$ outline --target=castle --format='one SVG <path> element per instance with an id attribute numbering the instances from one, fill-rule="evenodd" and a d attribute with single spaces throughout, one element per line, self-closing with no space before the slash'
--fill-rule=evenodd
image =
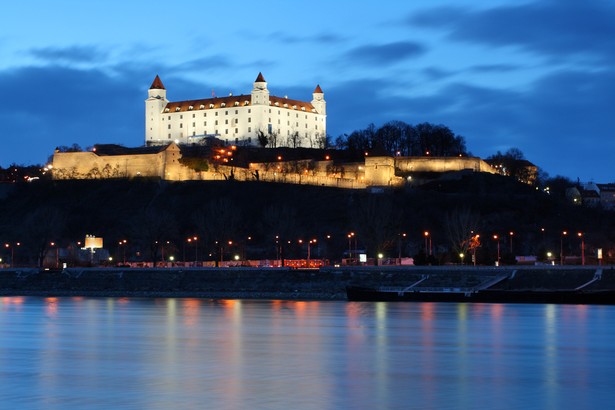
<path id="1" fill-rule="evenodd" d="M 461 171 L 495 173 L 495 169 L 480 158 L 472 157 L 417 157 L 367 156 L 357 163 L 341 162 L 329 157 L 304 160 L 289 160 L 280 156 L 273 162 L 251 162 L 243 165 L 233 162 L 234 151 L 248 146 L 326 148 L 326 104 L 321 86 L 316 86 L 311 103 L 270 95 L 264 76 L 259 72 L 250 95 L 244 95 L 173 102 L 167 101 L 166 90 L 158 75 L 148 89 L 148 97 L 145 101 L 145 143 L 143 147 L 130 148 L 114 145 L 98 145 L 88 152 L 62 152 L 56 148 L 53 157 L 53 179 L 84 179 L 154 177 L 172 181 L 233 179 L 240 181 L 252 180 L 358 189 L 376 186 L 401 186 L 412 180 L 412 175 L 423 173 L 440 173 Z M 210 146 L 210 158 L 196 157 L 196 165 L 191 162 L 195 157 L 190 151 L 195 147 Z"/>
<path id="2" fill-rule="evenodd" d="M 272 147 L 280 146 L 318 148 L 324 147 L 326 132 L 326 104 L 321 86 L 317 85 L 312 95 L 312 102 L 307 102 L 271 95 L 263 75 L 259 73 L 253 85 L 253 89 L 249 95 L 230 96 L 173 102 L 167 100 L 166 89 L 157 75 L 148 91 L 148 97 L 145 101 L 145 145 L 167 145 L 172 142 L 179 144 L 197 143 L 208 137 L 215 137 L 223 141 L 227 145 L 266 145 Z"/>

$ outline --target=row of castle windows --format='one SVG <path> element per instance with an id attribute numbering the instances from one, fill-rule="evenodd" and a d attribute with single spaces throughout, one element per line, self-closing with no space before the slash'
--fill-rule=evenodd
<path id="1" fill-rule="evenodd" d="M 210 109 L 214 109 L 216 105 L 212 104 L 208 104 Z M 176 107 L 174 112 L 179 112 L 181 111 L 181 107 Z M 221 103 L 219 108 L 222 108 L 226 107 L 226 103 Z M 249 105 L 249 101 L 245 100 L 243 104 L 245 106 Z M 292 105 L 290 107 L 294 110 L 298 109 L 296 105 Z M 188 109 L 190 111 L 194 110 L 194 106 L 189 106 Z M 286 102 L 283 105 L 284 108 L 288 108 L 289 106 Z M 201 105 L 200 104 L 199 109 L 205 109 L 205 105 Z M 235 102 L 233 106 L 239 106 L 240 104 L 239 102 Z M 165 112 L 170 112 L 170 108 L 165 108 Z M 279 102 L 275 102 L 274 105 L 276 106 L 280 106 Z M 307 111 L 305 107 L 301 107 L 302 112 L 303 111 Z M 312 108 L 311 112 L 316 112 L 316 110 Z M 269 103 L 271 104 L 271 100 Z"/>

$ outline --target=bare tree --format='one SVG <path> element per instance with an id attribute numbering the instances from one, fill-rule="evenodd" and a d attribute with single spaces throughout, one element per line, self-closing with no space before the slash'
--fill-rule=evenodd
<path id="1" fill-rule="evenodd" d="M 480 216 L 469 208 L 465 207 L 463 208 L 459 208 L 446 215 L 446 225 L 449 238 L 450 241 L 455 254 L 466 253 L 470 250 L 473 244 L 472 238 L 476 235 L 472 234 L 477 231 L 479 224 Z"/>

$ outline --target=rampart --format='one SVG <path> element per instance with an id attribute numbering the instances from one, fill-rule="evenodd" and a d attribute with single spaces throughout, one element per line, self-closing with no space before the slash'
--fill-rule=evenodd
<path id="1" fill-rule="evenodd" d="M 385 156 L 365 157 L 364 162 L 346 163 L 336 163 L 330 160 L 324 161 L 307 160 L 293 161 L 280 161 L 269 163 L 250 163 L 247 168 L 224 165 L 209 160 L 208 171 L 198 171 L 181 163 L 182 153 L 179 146 L 173 143 L 165 147 L 151 147 L 132 149 L 122 148 L 119 153 L 103 154 L 96 152 L 55 152 L 53 158 L 53 179 L 87 179 L 153 177 L 175 181 L 198 180 L 215 180 L 260 181 L 333 187 L 351 189 L 363 189 L 370 186 L 400 186 L 404 184 L 406 176 L 416 172 L 425 172 L 438 173 L 467 170 L 482 172 L 495 173 L 495 169 L 479 158 L 389 157 Z"/>

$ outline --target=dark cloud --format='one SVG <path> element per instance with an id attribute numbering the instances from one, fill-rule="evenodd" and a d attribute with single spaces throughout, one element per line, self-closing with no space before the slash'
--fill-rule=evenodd
<path id="1" fill-rule="evenodd" d="M 366 45 L 357 47 L 350 50 L 345 54 L 347 59 L 360 64 L 377 64 L 384 65 L 393 64 L 411 58 L 417 57 L 422 55 L 427 51 L 425 46 L 415 42 L 407 41 L 401 41 L 392 43 L 376 45 Z"/>
<path id="2" fill-rule="evenodd" d="M 529 159 L 553 175 L 558 174 L 586 180 L 615 181 L 612 159 L 615 154 L 615 118 L 611 112 L 615 102 L 615 73 L 606 70 L 601 72 L 559 71 L 545 76 L 524 89 L 498 89 L 459 83 L 451 84 L 430 95 L 412 96 L 411 88 L 404 96 L 392 96 L 382 91 L 396 88 L 395 80 L 365 79 L 343 83 L 331 88 L 325 95 L 328 102 L 328 132 L 334 136 L 363 128 L 370 122 L 380 125 L 391 120 L 401 120 L 412 124 L 428 122 L 445 124 L 458 134 L 465 136 L 470 152 L 483 157 L 511 147 L 519 147 Z"/>
<path id="3" fill-rule="evenodd" d="M 20 68 L 0 73 L 0 85 L 7 104 L 0 114 L 0 132 L 10 155 L 0 157 L 0 164 L 5 167 L 9 162 L 24 163 L 44 163 L 56 146 L 76 143 L 85 146 L 100 142 L 123 143 L 130 146 L 139 145 L 142 141 L 142 127 L 144 91 L 140 90 L 135 79 L 111 77 L 98 70 L 79 70 L 56 66 Z"/>
<path id="4" fill-rule="evenodd" d="M 615 39 L 615 3 L 597 0 L 545 0 L 518 5 L 494 7 L 489 9 L 472 11 L 460 8 L 435 8 L 411 15 L 408 19 L 408 24 L 447 30 L 450 39 L 470 42 L 497 47 L 513 46 L 551 57 L 567 58 L 572 54 L 595 60 L 614 61 Z"/>
<path id="5" fill-rule="evenodd" d="M 59 63 L 92 63 L 106 59 L 107 53 L 99 50 L 97 47 L 89 46 L 72 46 L 62 48 L 56 47 L 36 48 L 29 51 L 31 55 L 43 61 L 56 64 Z"/>

